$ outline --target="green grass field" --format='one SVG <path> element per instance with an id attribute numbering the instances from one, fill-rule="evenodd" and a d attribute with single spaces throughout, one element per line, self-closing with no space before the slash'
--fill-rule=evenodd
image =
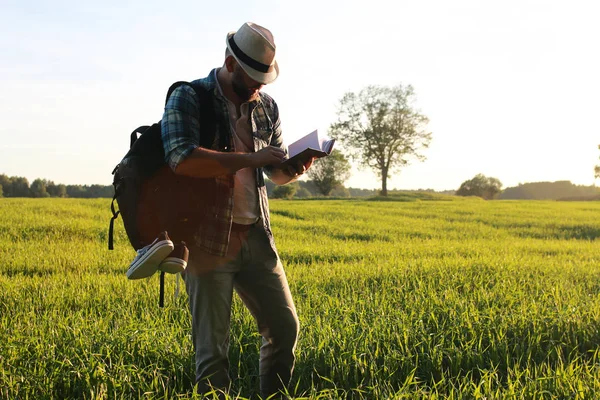
<path id="1" fill-rule="evenodd" d="M 406 196 L 390 201 L 338 200 L 271 201 L 272 223 L 280 255 L 286 268 L 302 326 L 291 394 L 301 398 L 591 399 L 600 397 L 600 202 L 524 202 L 442 198 L 422 199 Z M 124 273 L 135 252 L 129 246 L 119 219 L 114 251 L 107 251 L 106 237 L 110 213 L 108 200 L 42 199 L 0 199 L 0 399 L 163 399 L 192 397 L 193 359 L 186 293 L 174 300 L 175 277 L 167 277 L 165 308 L 158 308 L 158 275 L 144 281 L 128 281 Z M 251 316 L 236 299 L 232 319 L 230 359 L 234 388 L 241 398 L 258 395 L 258 350 L 260 341 Z"/>

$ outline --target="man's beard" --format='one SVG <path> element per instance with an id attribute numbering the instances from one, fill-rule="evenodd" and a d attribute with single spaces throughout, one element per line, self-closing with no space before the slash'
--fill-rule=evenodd
<path id="1" fill-rule="evenodd" d="M 234 72 L 232 83 L 232 88 L 235 94 L 244 102 L 246 102 L 254 99 L 254 90 L 247 87 L 243 81 L 243 78 L 236 72 Z"/>

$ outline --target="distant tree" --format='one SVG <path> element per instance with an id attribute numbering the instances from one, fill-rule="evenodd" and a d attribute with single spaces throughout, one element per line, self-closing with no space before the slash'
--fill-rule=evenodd
<path id="1" fill-rule="evenodd" d="M 387 181 L 391 173 L 408 164 L 412 158 L 421 161 L 425 159 L 420 150 L 427 148 L 431 140 L 431 133 L 426 131 L 426 126 L 429 121 L 427 117 L 414 108 L 415 94 L 413 87 L 399 85 L 394 87 L 374 86 L 369 86 L 357 93 L 350 92 L 345 94 L 340 102 L 338 113 L 338 122 L 333 124 L 330 129 L 330 135 L 340 141 L 350 152 L 351 158 L 359 160 L 362 165 L 375 170 L 381 179 L 382 195 L 387 197 Z"/>
<path id="2" fill-rule="evenodd" d="M 66 187 L 64 184 L 60 184 L 56 186 L 56 197 L 60 197 L 62 198 L 67 197 L 67 194 Z"/>
<path id="3" fill-rule="evenodd" d="M 29 183 L 27 179 L 23 177 L 19 177 L 13 176 L 11 178 L 12 184 L 11 197 L 30 197 L 31 195 L 29 187 Z"/>
<path id="4" fill-rule="evenodd" d="M 30 190 L 32 197 L 41 198 L 50 196 L 48 192 L 47 191 L 47 181 L 37 178 L 39 179 L 36 179 L 32 182 Z"/>
<path id="5" fill-rule="evenodd" d="M 46 183 L 46 190 L 49 196 L 52 197 L 58 197 L 57 195 L 57 191 L 58 189 L 56 184 L 52 181 L 47 180 Z"/>
<path id="6" fill-rule="evenodd" d="M 497 178 L 487 177 L 482 174 L 478 174 L 470 180 L 463 182 L 458 190 L 457 189 L 456 195 L 461 196 L 476 196 L 481 197 L 487 200 L 495 198 L 502 190 L 502 183 Z"/>
<path id="7" fill-rule="evenodd" d="M 347 188 L 342 185 L 338 185 L 332 190 L 331 195 L 331 196 L 344 198 L 351 197 L 350 192 Z"/>
<path id="8" fill-rule="evenodd" d="M 73 198 L 82 198 L 86 197 L 86 191 L 83 186 L 79 185 L 67 185 L 66 188 L 67 192 L 67 196 Z"/>
<path id="9" fill-rule="evenodd" d="M 3 197 L 3 188 L 1 184 L 0 185 L 0 198 Z"/>
<path id="10" fill-rule="evenodd" d="M 306 188 L 304 187 L 299 187 L 294 196 L 294 197 L 299 198 L 307 198 L 312 197 L 312 193 Z"/>
<path id="11" fill-rule="evenodd" d="M 333 150 L 329 156 L 315 160 L 310 169 L 308 170 L 307 175 L 311 178 L 317 189 L 323 196 L 329 196 L 334 188 L 343 184 L 350 176 L 351 165 L 341 152 L 338 150 Z"/>
<path id="12" fill-rule="evenodd" d="M 8 176 L 4 174 L 0 174 L 0 184 L 3 188 L 3 195 L 6 197 L 12 197 L 12 180 Z"/>
<path id="13" fill-rule="evenodd" d="M 600 178 L 600 165 L 596 165 L 595 168 L 595 178 Z M 600 150 L 600 145 L 598 147 Z"/>
<path id="14" fill-rule="evenodd" d="M 292 199 L 297 190 L 298 186 L 298 185 L 294 183 L 295 184 L 290 184 L 277 186 L 273 189 L 272 196 L 273 198 L 288 199 Z"/>
<path id="15" fill-rule="evenodd" d="M 67 196 L 67 192 L 66 187 L 64 184 L 59 184 L 57 185 L 53 183 L 55 182 L 49 181 L 47 185 L 46 189 L 48 193 L 51 197 L 65 197 Z"/>

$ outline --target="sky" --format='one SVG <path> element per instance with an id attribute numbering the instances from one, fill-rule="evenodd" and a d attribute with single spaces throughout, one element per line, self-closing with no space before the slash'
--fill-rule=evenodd
<path id="1" fill-rule="evenodd" d="M 111 171 L 128 149 L 130 132 L 137 127 L 161 120 L 166 89 L 175 81 L 199 79 L 223 63 L 226 34 L 249 21 L 268 27 L 275 36 L 280 75 L 276 82 L 262 89 L 278 101 L 285 142 L 290 143 L 317 128 L 323 136 L 337 119 L 338 103 L 346 92 L 357 92 L 368 85 L 413 85 L 418 109 L 428 117 L 432 141 L 424 162 L 414 162 L 392 175 L 387 188 L 449 190 L 480 173 L 497 178 L 507 187 L 527 182 L 569 180 L 577 184 L 594 185 L 593 167 L 600 162 L 600 47 L 599 1 L 510 0 L 318 1 L 230 1 L 226 2 L 107 0 L 52 1 L 0 0 L 0 173 L 69 184 L 111 184 Z M 380 188 L 380 181 L 372 171 L 355 169 L 346 187 Z"/>

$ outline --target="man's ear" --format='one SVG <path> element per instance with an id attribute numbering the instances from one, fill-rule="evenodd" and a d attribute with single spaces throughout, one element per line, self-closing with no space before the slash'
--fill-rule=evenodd
<path id="1" fill-rule="evenodd" d="M 225 66 L 228 72 L 231 73 L 233 72 L 237 63 L 237 62 L 233 56 L 231 55 L 230 55 L 226 57 L 225 62 Z"/>

